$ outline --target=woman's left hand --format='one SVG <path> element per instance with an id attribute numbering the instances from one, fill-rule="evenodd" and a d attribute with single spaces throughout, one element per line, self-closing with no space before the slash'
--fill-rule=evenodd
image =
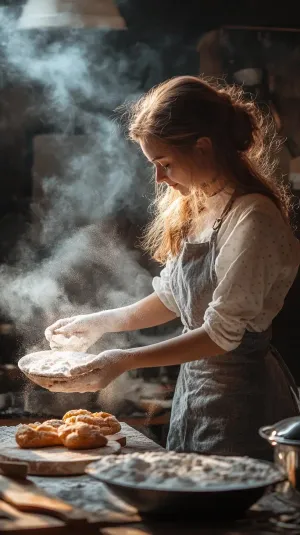
<path id="1" fill-rule="evenodd" d="M 79 393 L 96 392 L 105 388 L 113 381 L 123 373 L 130 369 L 130 350 L 124 350 L 116 349 L 114 350 L 107 350 L 95 356 L 95 367 L 86 373 L 81 374 L 64 380 L 51 382 L 43 387 L 53 392 L 74 392 Z"/>
<path id="2" fill-rule="evenodd" d="M 117 349 L 107 350 L 103 352 L 98 355 L 99 363 L 97 368 L 92 372 L 98 376 L 98 380 L 99 390 L 103 389 L 107 386 L 124 372 L 129 370 L 130 368 L 129 364 L 128 351 L 124 350 Z"/>

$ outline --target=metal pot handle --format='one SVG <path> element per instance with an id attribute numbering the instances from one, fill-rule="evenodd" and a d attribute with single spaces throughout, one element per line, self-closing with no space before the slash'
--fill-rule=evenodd
<path id="1" fill-rule="evenodd" d="M 272 442 L 272 439 L 270 439 L 270 435 L 274 429 L 273 428 L 272 426 L 266 426 L 259 429 L 259 435 L 263 438 L 267 440 L 268 442 Z"/>

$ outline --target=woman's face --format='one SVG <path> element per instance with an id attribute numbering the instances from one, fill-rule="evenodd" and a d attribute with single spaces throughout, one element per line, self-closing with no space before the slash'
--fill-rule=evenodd
<path id="1" fill-rule="evenodd" d="M 208 165 L 208 158 L 202 157 L 205 151 L 197 144 L 194 150 L 193 157 L 186 160 L 186 166 L 183 159 L 179 159 L 175 151 L 167 145 L 161 142 L 156 141 L 149 143 L 140 143 L 143 152 L 146 157 L 155 167 L 155 176 L 157 184 L 165 183 L 170 187 L 176 189 L 183 195 L 188 195 L 194 187 L 205 190 L 212 180 L 212 170 L 211 165 Z"/>

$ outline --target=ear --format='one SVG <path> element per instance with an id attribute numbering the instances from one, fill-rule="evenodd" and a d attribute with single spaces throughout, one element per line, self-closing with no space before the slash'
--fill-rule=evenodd
<path id="1" fill-rule="evenodd" d="M 196 148 L 202 152 L 210 152 L 212 148 L 212 143 L 210 138 L 206 137 L 200 137 L 202 138 L 198 138 L 196 142 Z"/>

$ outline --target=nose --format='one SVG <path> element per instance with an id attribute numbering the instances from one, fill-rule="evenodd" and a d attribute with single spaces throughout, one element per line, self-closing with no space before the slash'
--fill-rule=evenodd
<path id="1" fill-rule="evenodd" d="M 159 165 L 159 166 L 156 167 L 156 173 L 155 178 L 157 183 L 159 184 L 164 182 L 168 182 L 168 178 L 165 174 L 163 167 Z"/>

